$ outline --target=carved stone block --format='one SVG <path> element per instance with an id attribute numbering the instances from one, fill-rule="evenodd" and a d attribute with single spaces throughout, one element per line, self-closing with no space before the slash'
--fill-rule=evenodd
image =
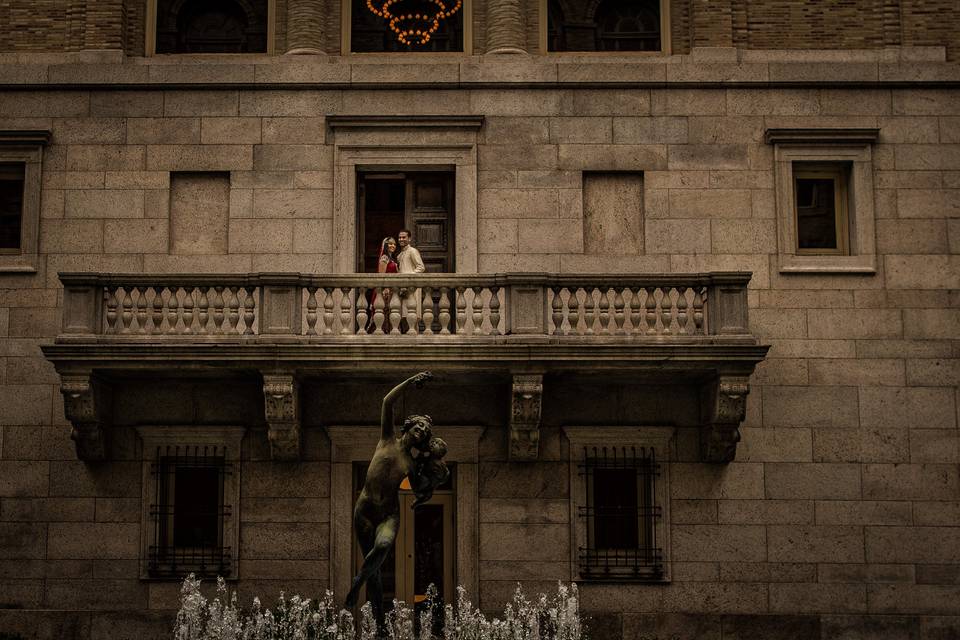
<path id="1" fill-rule="evenodd" d="M 701 451 L 704 460 L 712 462 L 730 462 L 735 458 L 737 444 L 740 439 L 739 425 L 745 417 L 746 405 L 746 397 L 749 392 L 748 376 L 720 375 L 704 388 L 704 421 L 701 436 Z"/>
<path id="2" fill-rule="evenodd" d="M 270 445 L 271 457 L 275 460 L 296 460 L 300 458 L 301 450 L 301 430 L 299 414 L 298 382 L 293 374 L 263 374 L 264 385 L 265 417 L 268 427 L 268 438 Z"/>
<path id="3" fill-rule="evenodd" d="M 73 427 L 71 437 L 74 441 L 78 459 L 86 461 L 96 461 L 105 460 L 107 453 L 107 438 L 105 408 L 110 406 L 109 397 L 109 389 L 88 372 L 61 374 L 61 385 L 60 389 L 64 399 L 64 410 L 66 418 L 70 421 Z"/>
<path id="4" fill-rule="evenodd" d="M 525 461 L 536 460 L 538 456 L 543 384 L 543 376 L 538 374 L 532 375 L 517 375 L 513 376 L 511 418 L 509 433 L 509 459 L 516 461 Z"/>

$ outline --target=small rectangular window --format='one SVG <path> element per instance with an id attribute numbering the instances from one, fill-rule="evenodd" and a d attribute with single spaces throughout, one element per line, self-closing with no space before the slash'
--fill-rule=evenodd
<path id="1" fill-rule="evenodd" d="M 848 190 L 849 166 L 842 163 L 810 163 L 796 162 L 793 167 L 797 247 L 797 254 L 818 255 L 849 255 Z"/>
<path id="2" fill-rule="evenodd" d="M 202 53 L 267 53 L 269 4 L 267 0 L 156 0 L 156 30 L 155 52 L 161 54 Z"/>
<path id="3" fill-rule="evenodd" d="M 230 573 L 231 549 L 224 544 L 224 519 L 231 517 L 231 506 L 225 503 L 224 479 L 231 471 L 231 465 L 226 462 L 223 451 L 215 447 L 168 447 L 158 451 L 152 470 L 156 477 L 156 498 L 150 509 L 154 522 L 154 544 L 150 546 L 149 571 L 150 577 L 164 577 L 179 578 L 191 572 L 206 576 L 226 575 Z"/>
<path id="4" fill-rule="evenodd" d="M 368 7 L 366 0 L 348 0 L 350 13 L 350 51 L 354 53 L 389 52 L 460 52 L 464 50 L 463 38 L 464 34 L 463 24 L 465 9 L 462 5 L 454 9 L 458 2 L 454 0 L 446 7 L 450 14 L 437 20 L 435 25 L 418 21 L 400 22 L 391 27 L 392 20 L 376 14 Z M 413 0 L 404 3 L 390 3 L 395 11 L 407 11 L 432 15 L 443 5 Z M 425 39 L 413 36 L 406 37 L 406 43 L 400 39 L 398 31 L 406 29 L 427 30 L 432 28 L 436 29 Z M 376 7 L 384 7 L 384 1 L 372 3 Z"/>
<path id="5" fill-rule="evenodd" d="M 0 253 L 20 253 L 22 246 L 23 209 L 24 196 L 25 168 L 22 163 L 0 163 Z"/>
<path id="6" fill-rule="evenodd" d="M 664 43 L 666 13 L 661 6 L 661 0 L 546 0 L 546 49 L 551 52 L 597 51 L 616 52 L 660 52 L 666 50 Z"/>
<path id="7" fill-rule="evenodd" d="M 579 548 L 580 575 L 584 577 L 601 578 L 661 579 L 664 573 L 662 548 L 657 544 L 657 522 L 662 516 L 661 508 L 656 502 L 656 484 L 660 471 L 653 448 L 630 446 L 587 446 L 583 448 L 580 475 L 584 477 L 586 488 L 586 504 L 578 507 L 578 516 L 586 522 L 586 545 Z"/>

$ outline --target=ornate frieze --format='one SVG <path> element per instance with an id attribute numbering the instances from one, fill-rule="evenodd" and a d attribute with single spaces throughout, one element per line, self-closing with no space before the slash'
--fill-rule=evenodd
<path id="1" fill-rule="evenodd" d="M 283 373 L 279 374 L 263 374 L 265 417 L 268 427 L 268 435 L 272 460 L 296 460 L 300 458 L 301 446 L 301 428 L 299 414 L 298 382 L 292 373 Z"/>
<path id="2" fill-rule="evenodd" d="M 107 439 L 105 410 L 109 405 L 109 389 L 88 372 L 61 374 L 61 384 L 60 389 L 64 399 L 64 410 L 66 418 L 71 422 L 73 428 L 71 437 L 74 441 L 78 458 L 85 461 L 99 461 L 107 458 Z"/>
<path id="3" fill-rule="evenodd" d="M 514 375 L 512 384 L 511 417 L 509 433 L 509 459 L 516 461 L 525 461 L 536 460 L 538 456 L 543 386 L 543 376 L 539 374 L 531 375 Z"/>
<path id="4" fill-rule="evenodd" d="M 740 439 L 739 425 L 745 419 L 746 405 L 746 398 L 749 392 L 748 376 L 722 375 L 708 383 L 704 391 L 705 398 L 703 407 L 706 414 L 701 435 L 701 449 L 704 460 L 712 462 L 730 462 L 735 458 L 737 444 Z"/>

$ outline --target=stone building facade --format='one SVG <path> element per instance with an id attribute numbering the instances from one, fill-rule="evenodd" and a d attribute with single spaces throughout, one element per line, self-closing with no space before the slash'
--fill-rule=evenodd
<path id="1" fill-rule="evenodd" d="M 437 373 L 435 384 L 403 395 L 402 413 L 428 413 L 449 445 L 455 480 L 435 497 L 437 570 L 447 587 L 460 583 L 486 611 L 501 608 L 519 581 L 536 592 L 576 578 L 596 638 L 954 638 L 960 636 L 960 263 L 960 23 L 949 1 L 663 2 L 652 7 L 655 23 L 626 33 L 571 17 L 574 8 L 597 12 L 602 3 L 477 0 L 463 3 L 443 50 L 353 53 L 352 3 L 312 0 L 243 1 L 219 41 L 204 24 L 163 20 L 192 3 L 160 0 L 0 0 L 0 187 L 5 184 L 0 256 L 0 631 L 28 638 L 168 638 L 182 567 L 225 573 L 243 597 L 345 590 L 355 562 L 349 510 L 376 437 L 380 400 L 393 384 L 421 368 Z M 411 225 L 431 273 L 418 277 L 370 275 L 382 235 Z M 179 509 L 192 497 L 176 491 L 175 479 L 214 491 L 200 518 Z M 392 584 L 397 595 L 418 596 L 419 567 L 400 558 Z M 643 40 L 648 51 L 584 51 L 576 29 L 596 34 L 597 49 Z M 201 542 L 211 522 L 217 554 L 193 557 Z M 415 558 L 420 525 L 410 519 L 403 547 Z M 809 226 L 826 205 L 831 228 Z M 221 45 L 236 53 L 194 53 Z"/>

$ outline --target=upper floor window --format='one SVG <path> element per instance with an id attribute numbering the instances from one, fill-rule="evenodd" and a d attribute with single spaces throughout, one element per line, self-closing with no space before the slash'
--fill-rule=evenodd
<path id="1" fill-rule="evenodd" d="M 23 201 L 25 168 L 23 163 L 0 163 L 0 252 L 20 254 L 22 243 Z"/>
<path id="2" fill-rule="evenodd" d="M 666 14 L 661 5 L 661 0 L 603 0 L 599 2 L 587 0 L 547 0 L 546 41 L 547 51 L 562 51 L 660 52 L 665 50 Z"/>
<path id="3" fill-rule="evenodd" d="M 267 53 L 268 0 L 157 0 L 155 53 Z"/>
<path id="4" fill-rule="evenodd" d="M 349 39 L 343 49 L 355 53 L 390 52 L 460 52 L 464 50 L 464 6 L 448 15 L 437 17 L 435 26 L 432 20 L 422 24 L 412 21 L 409 25 L 402 21 L 394 23 L 394 29 L 390 26 L 393 21 L 374 12 L 368 5 L 367 0 L 346 0 L 345 6 L 349 6 Z M 440 4 L 429 0 L 401 0 L 390 4 L 390 9 L 398 15 L 406 9 L 410 14 L 435 16 Z M 399 32 L 409 28 L 424 33 L 436 28 L 425 37 L 406 35 L 401 38 Z M 376 9 L 385 5 L 383 0 L 374 0 L 369 4 Z M 457 4 L 452 0 L 450 10 Z"/>

